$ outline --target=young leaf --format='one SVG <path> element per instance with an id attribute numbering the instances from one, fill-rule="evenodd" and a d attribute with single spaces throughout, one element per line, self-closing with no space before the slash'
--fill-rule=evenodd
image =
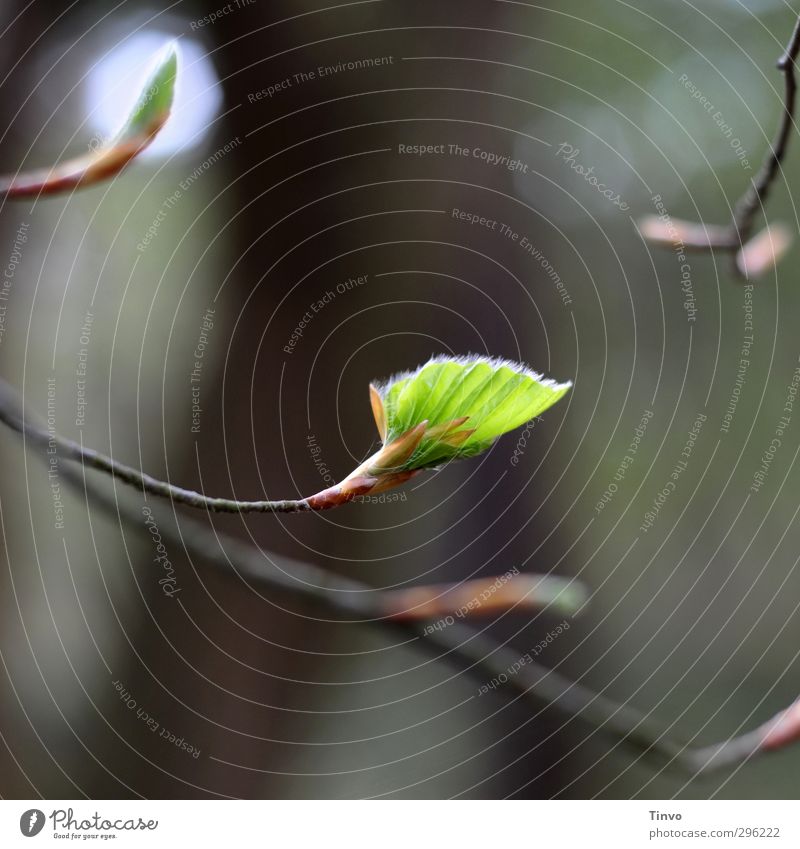
<path id="1" fill-rule="evenodd" d="M 383 446 L 340 483 L 305 500 L 311 509 L 326 509 L 367 494 L 376 494 L 403 483 L 419 472 L 450 460 L 473 456 L 486 450 L 503 434 L 533 419 L 561 398 L 570 389 L 571 383 L 560 384 L 544 378 L 523 365 L 499 359 L 474 356 L 452 358 L 439 355 L 414 371 L 397 375 L 385 382 L 369 386 L 373 414 Z"/>
<path id="2" fill-rule="evenodd" d="M 101 147 L 84 155 L 55 166 L 9 176 L 0 176 L 0 197 L 16 198 L 44 194 L 53 194 L 91 185 L 117 174 L 123 167 L 148 146 L 167 121 L 173 104 L 177 66 L 177 47 L 172 43 L 158 58 L 126 121 L 113 138 Z"/>
<path id="3" fill-rule="evenodd" d="M 474 356 L 453 358 L 440 356 L 414 371 L 397 375 L 385 382 L 372 387 L 373 394 L 383 402 L 384 442 L 386 447 L 422 421 L 427 421 L 426 431 L 412 456 L 395 471 L 427 468 L 452 459 L 474 456 L 488 449 L 500 436 L 534 418 L 559 400 L 570 389 L 571 383 L 560 384 L 545 378 L 520 364 L 499 359 Z"/>

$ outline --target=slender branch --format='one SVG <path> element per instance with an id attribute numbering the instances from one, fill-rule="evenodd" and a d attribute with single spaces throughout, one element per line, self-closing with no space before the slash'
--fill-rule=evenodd
<path id="1" fill-rule="evenodd" d="M 431 630 L 413 617 L 403 618 L 393 613 L 395 593 L 376 590 L 368 584 L 339 576 L 319 566 L 281 556 L 282 568 L 251 545 L 213 529 L 195 519 L 153 511 L 161 537 L 226 574 L 236 573 L 264 587 L 270 587 L 322 605 L 330 611 L 344 617 L 360 617 L 353 623 L 376 626 L 419 638 L 418 646 L 459 665 L 481 683 L 515 691 L 539 707 L 552 707 L 567 716 L 574 717 L 645 752 L 648 758 L 663 763 L 677 759 L 678 766 L 686 766 L 680 760 L 682 746 L 664 740 L 655 725 L 634 708 L 616 703 L 534 661 L 520 666 L 520 653 L 485 634 L 459 622 Z M 115 497 L 86 476 L 85 471 L 65 464 L 58 472 L 66 484 L 78 490 L 116 520 L 122 518 L 135 526 L 143 524 L 139 508 Z M 23 433 L 27 438 L 35 434 L 27 422 Z M 6 404 L 7 395 L 0 398 L 0 412 Z M 42 440 L 37 437 L 31 441 L 41 448 Z"/>
<path id="2" fill-rule="evenodd" d="M 511 610 L 522 613 L 527 609 L 547 609 L 574 617 L 588 601 L 585 587 L 578 581 L 536 574 L 520 574 L 516 569 L 500 576 L 493 576 L 470 580 L 457 584 L 438 584 L 388 591 L 383 594 L 382 605 L 384 613 L 395 620 L 445 620 L 454 613 L 461 618 Z"/>
<path id="3" fill-rule="evenodd" d="M 120 172 L 151 143 L 161 125 L 157 125 L 151 130 L 137 138 L 114 144 L 96 152 L 91 152 L 54 166 L 22 172 L 12 175 L 0 175 L 0 198 L 18 199 L 43 195 L 54 195 L 80 188 L 89 187 L 112 177 Z"/>
<path id="4" fill-rule="evenodd" d="M 128 118 L 114 138 L 82 155 L 53 166 L 9 175 L 0 175 L 0 200 L 4 198 L 14 199 L 56 194 L 94 185 L 117 174 L 149 145 L 164 126 L 172 109 L 177 68 L 177 47 L 172 43 L 158 58 Z"/>
<path id="5" fill-rule="evenodd" d="M 516 570 L 501 576 L 491 576 L 456 584 L 449 583 L 417 587 L 412 590 L 375 591 L 369 585 L 338 578 L 331 584 L 332 572 L 296 560 L 291 563 L 291 578 L 278 568 L 265 577 L 263 563 L 259 557 L 257 567 L 250 570 L 260 579 L 286 590 L 315 595 L 315 587 L 322 587 L 322 598 L 343 612 L 357 612 L 362 615 L 408 622 L 447 616 L 459 612 L 460 616 L 473 616 L 513 609 L 520 612 L 550 608 L 563 614 L 574 614 L 586 603 L 586 590 L 580 582 L 546 575 L 519 574 Z M 55 436 L 40 425 L 27 420 L 19 395 L 8 383 L 0 379 L 0 420 L 42 450 L 49 450 L 53 444 L 61 453 L 61 457 L 101 471 L 110 471 L 113 476 L 122 479 L 127 468 L 79 444 Z M 215 546 L 216 537 L 201 524 L 193 529 L 193 539 L 203 538 L 203 545 Z M 246 562 L 253 550 L 239 543 L 238 558 Z M 80 480 L 68 466 L 64 473 L 76 485 Z M 92 486 L 92 494 L 98 501 L 103 502 L 103 492 Z M 208 510 L 225 499 L 205 499 Z M 129 509 L 125 517 L 139 522 L 142 518 Z M 153 489 L 170 486 L 150 478 Z M 132 469 L 134 477 L 125 482 L 138 482 L 142 477 Z M 156 494 L 172 494 L 174 487 L 168 492 L 161 490 Z M 278 502 L 263 502 L 274 507 Z M 202 555 L 203 546 L 195 550 Z M 331 592 L 336 593 L 332 602 Z"/>
<path id="6" fill-rule="evenodd" d="M 766 157 L 757 176 L 748 189 L 734 207 L 733 226 L 740 241 L 745 242 L 751 235 L 756 215 L 766 200 L 771 186 L 779 170 L 786 153 L 790 136 L 794 125 L 797 86 L 795 75 L 795 64 L 800 48 L 800 16 L 798 16 L 789 42 L 784 52 L 777 62 L 777 68 L 784 74 L 784 103 L 783 110 L 777 131 Z"/>
<path id="7" fill-rule="evenodd" d="M 151 494 L 171 499 L 175 502 L 216 512 L 233 512 L 237 513 L 254 512 L 286 513 L 306 511 L 312 508 L 306 499 L 296 500 L 277 500 L 243 501 L 208 496 L 159 480 L 92 449 L 84 447 L 75 442 L 25 420 L 25 415 L 17 400 L 17 393 L 7 382 L 0 380 L 0 421 L 27 437 L 41 447 L 55 446 L 64 458 L 81 462 L 100 471 L 106 472 L 125 483 Z"/>
<path id="8" fill-rule="evenodd" d="M 423 422 L 387 444 L 339 483 L 306 498 L 282 500 L 241 500 L 210 496 L 169 483 L 115 460 L 111 457 L 77 443 L 41 426 L 33 426 L 26 418 L 16 390 L 0 378 L 0 421 L 42 446 L 54 446 L 67 459 L 74 460 L 109 474 L 123 482 L 144 492 L 195 508 L 224 513 L 291 513 L 324 510 L 340 506 L 368 493 L 377 493 L 402 483 L 415 475 L 418 471 L 395 471 L 394 467 L 401 464 L 411 454 L 426 430 L 427 422 Z"/>
<path id="9" fill-rule="evenodd" d="M 226 574 L 236 573 L 258 584 L 311 600 L 344 617 L 359 616 L 358 623 L 402 631 L 421 638 L 417 645 L 428 650 L 446 651 L 436 657 L 451 660 L 482 681 L 482 689 L 511 689 L 538 706 L 547 705 L 635 748 L 647 759 L 694 776 L 730 768 L 759 755 L 778 750 L 800 740 L 800 699 L 776 718 L 743 736 L 701 748 L 691 748 L 665 737 L 653 721 L 633 707 L 616 702 L 534 661 L 526 662 L 519 652 L 460 622 L 433 629 L 424 626 L 415 614 L 400 615 L 400 603 L 410 600 L 404 591 L 382 591 L 308 563 L 282 557 L 285 569 L 265 558 L 263 552 L 198 521 L 159 512 L 156 519 L 163 538 Z M 62 479 L 118 521 L 121 517 L 134 526 L 142 525 L 140 509 L 120 500 L 86 476 L 86 467 L 77 468 L 66 463 L 58 469 Z M 51 434 L 25 419 L 17 391 L 0 379 L 0 419 L 38 449 L 44 459 Z M 421 587 L 424 603 L 430 603 L 434 589 L 464 605 L 463 587 L 458 591 L 444 588 Z M 523 594 L 505 599 L 509 609 L 517 609 Z M 547 589 L 530 605 L 550 603 Z M 65 454 L 68 460 L 84 461 L 86 454 Z M 438 601 L 437 614 L 447 609 L 446 603 Z M 487 605 L 487 610 L 498 610 L 498 603 Z"/>
<path id="10" fill-rule="evenodd" d="M 251 512 L 287 513 L 328 509 L 342 505 L 366 494 L 378 494 L 404 483 L 424 470 L 461 457 L 471 457 L 487 449 L 496 438 L 524 422 L 525 408 L 514 408 L 506 419 L 494 418 L 474 444 L 469 443 L 477 428 L 461 428 L 470 418 L 470 413 L 440 422 L 425 418 L 412 424 L 393 408 L 393 422 L 402 421 L 402 425 L 389 427 L 379 390 L 371 384 L 370 389 L 373 411 L 382 441 L 381 447 L 338 483 L 306 498 L 285 500 L 264 500 L 248 501 L 210 496 L 163 481 L 56 434 L 54 430 L 40 428 L 33 436 L 60 450 L 67 458 L 85 463 L 145 492 L 170 499 L 174 502 L 214 512 L 247 513 Z M 462 375 L 475 369 L 482 384 L 487 385 L 500 373 L 503 382 L 514 380 L 514 392 L 526 393 L 527 407 L 535 415 L 559 400 L 571 386 L 570 382 L 558 384 L 535 373 L 524 365 L 491 358 L 447 358 L 446 362 Z M 436 373 L 444 367 L 442 358 L 434 358 L 413 373 L 395 376 L 394 381 L 418 381 L 424 392 L 431 396 L 430 386 L 425 377 L 432 368 Z M 13 412 L 15 404 L 5 404 L 0 411 L 0 420 L 21 432 L 25 429 L 25 411 Z M 412 401 L 405 413 L 413 419 L 422 418 L 421 411 L 415 409 Z M 433 413 L 442 400 L 440 392 L 431 403 Z M 473 385 L 467 398 L 483 397 Z M 7 384 L 0 389 L 7 397 L 15 391 Z M 520 396 L 513 394 L 514 405 Z M 493 384 L 492 393 L 500 392 Z"/>
<path id="11" fill-rule="evenodd" d="M 533 701 L 546 703 L 562 713 L 574 717 L 640 751 L 650 763 L 674 769 L 695 778 L 730 769 L 761 756 L 779 751 L 800 742 L 800 698 L 776 716 L 755 729 L 725 741 L 700 747 L 693 747 L 666 737 L 662 729 L 638 709 L 619 703 L 535 662 L 520 666 L 520 655 L 514 650 L 496 643 L 493 639 L 466 626 L 457 623 L 451 627 L 427 637 L 441 647 L 446 647 L 459 659 L 470 658 L 478 668 L 493 674 L 493 680 L 522 693 Z"/>
<path id="12" fill-rule="evenodd" d="M 800 697 L 792 705 L 755 729 L 721 743 L 710 745 L 687 753 L 687 765 L 698 775 L 730 768 L 764 754 L 781 750 L 800 741 Z"/>
<path id="13" fill-rule="evenodd" d="M 797 83 L 795 73 L 796 60 L 800 51 L 800 16 L 798 16 L 790 39 L 783 53 L 777 62 L 777 68 L 784 74 L 784 93 L 781 116 L 776 132 L 757 175 L 735 204 L 731 222 L 725 226 L 675 220 L 667 222 L 656 216 L 645 216 L 639 223 L 641 234 L 650 241 L 663 246 L 679 245 L 686 250 L 701 251 L 715 250 L 737 251 L 736 268 L 744 276 L 754 276 L 776 263 L 788 247 L 789 237 L 783 230 L 773 233 L 773 228 L 767 229 L 765 238 L 751 248 L 748 244 L 752 235 L 756 218 L 767 199 L 787 152 L 792 131 L 795 126 Z"/>

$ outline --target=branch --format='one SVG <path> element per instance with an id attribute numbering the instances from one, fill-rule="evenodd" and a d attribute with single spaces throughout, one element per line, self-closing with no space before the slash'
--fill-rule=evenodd
<path id="1" fill-rule="evenodd" d="M 800 741 L 800 697 L 793 704 L 762 725 L 751 731 L 718 744 L 714 744 L 687 753 L 687 765 L 697 774 L 703 774 L 728 768 L 747 762 L 758 756 L 781 750 Z"/>
<path id="2" fill-rule="evenodd" d="M 731 767 L 756 755 L 778 750 L 800 740 L 800 700 L 769 723 L 741 737 L 706 747 L 694 749 L 666 738 L 653 721 L 633 707 L 616 702 L 533 661 L 525 662 L 519 652 L 458 621 L 441 628 L 423 627 L 413 606 L 402 609 L 410 591 L 382 591 L 308 563 L 284 558 L 285 569 L 266 559 L 262 551 L 195 520 L 159 512 L 157 516 L 158 531 L 166 540 L 228 575 L 234 573 L 258 584 L 315 602 L 344 617 L 359 616 L 358 623 L 397 630 L 421 639 L 417 645 L 429 651 L 445 649 L 437 658 L 451 660 L 482 681 L 482 690 L 488 686 L 509 689 L 540 707 L 549 706 L 629 745 L 652 762 L 676 768 L 689 775 L 700 775 Z M 86 469 L 64 465 L 58 471 L 67 485 L 78 490 L 115 520 L 124 519 L 135 527 L 143 525 L 140 509 L 117 498 L 86 477 Z M 0 420 L 31 441 L 45 459 L 50 436 L 44 429 L 24 420 L 18 393 L 0 379 Z M 516 595 L 504 588 L 503 603 L 491 602 L 481 612 L 496 611 L 501 608 L 518 611 L 565 601 L 538 577 L 539 594 L 531 596 L 530 576 L 522 576 Z M 460 586 L 418 587 L 423 605 L 440 595 L 435 612 L 442 615 L 448 607 L 443 598 L 462 604 L 460 608 L 450 607 L 454 612 L 465 605 L 464 587 L 484 592 L 488 578 Z M 580 593 L 573 583 L 572 590 L 576 604 Z M 67 459 L 86 460 L 84 453 Z"/>
<path id="3" fill-rule="evenodd" d="M 376 591 L 368 585 L 340 578 L 322 568 L 291 560 L 291 579 L 279 568 L 265 575 L 262 560 L 251 547 L 229 539 L 228 544 L 237 547 L 238 560 L 248 565 L 247 571 L 262 581 L 285 590 L 312 596 L 344 612 L 409 622 L 457 614 L 461 617 L 483 615 L 504 610 L 537 611 L 551 607 L 561 613 L 573 615 L 586 604 L 586 590 L 580 582 L 546 575 L 520 574 L 517 569 L 500 576 L 492 576 L 456 584 L 450 583 L 416 587 L 412 590 Z M 112 469 L 108 468 L 109 459 L 76 443 L 54 436 L 41 425 L 26 421 L 21 399 L 15 389 L 0 378 L 0 420 L 39 448 L 43 454 L 55 444 L 62 452 L 62 458 L 104 471 L 122 479 L 127 467 L 114 463 Z M 217 535 L 198 523 L 192 527 L 190 548 L 205 558 L 219 543 Z M 102 505 L 107 506 L 108 497 L 102 489 L 80 478 L 70 466 L 61 472 L 73 485 L 80 485 Z M 111 506 L 122 511 L 128 519 L 138 522 L 142 519 L 134 509 L 111 501 Z M 150 478 L 154 489 L 168 485 Z M 206 506 L 219 502 L 226 502 L 222 499 L 206 499 Z M 231 565 L 226 558 L 222 564 L 227 568 Z M 263 502 L 274 506 L 281 502 Z M 136 481 L 142 477 L 134 471 Z"/>
<path id="4" fill-rule="evenodd" d="M 16 392 L 8 383 L 0 379 L 0 421 L 20 433 L 24 433 L 35 443 L 44 447 L 55 446 L 66 459 L 80 462 L 93 468 L 110 474 L 115 478 L 146 493 L 169 499 L 173 502 L 213 512 L 228 513 L 292 513 L 328 509 L 339 506 L 367 493 L 375 493 L 408 480 L 415 472 L 395 472 L 390 468 L 382 468 L 374 474 L 369 473 L 370 467 L 388 457 L 397 458 L 411 453 L 425 430 L 426 422 L 385 446 L 346 478 L 343 482 L 307 498 L 283 500 L 259 500 L 251 501 L 213 497 L 160 480 L 97 451 L 79 444 L 39 425 L 32 425 L 27 421 Z"/>
<path id="5" fill-rule="evenodd" d="M 777 62 L 777 68 L 784 74 L 784 106 L 779 126 L 768 153 L 757 176 L 748 189 L 734 207 L 733 226 L 740 240 L 746 242 L 752 232 L 755 216 L 766 200 L 771 186 L 779 170 L 786 153 L 791 132 L 794 125 L 797 86 L 795 75 L 795 63 L 800 47 L 800 17 L 798 17 L 790 40 L 784 52 Z"/>
<path id="6" fill-rule="evenodd" d="M 493 576 L 457 583 L 418 586 L 408 589 L 387 591 L 382 594 L 381 606 L 385 615 L 397 621 L 443 620 L 446 626 L 454 614 L 460 618 L 479 616 L 512 610 L 517 613 L 533 610 L 547 609 L 575 617 L 589 600 L 584 586 L 578 580 L 535 574 L 520 574 L 516 569 L 499 576 Z"/>
<path id="7" fill-rule="evenodd" d="M 159 480 L 98 452 L 49 431 L 43 426 L 27 422 L 17 393 L 7 382 L 0 380 L 0 421 L 19 433 L 24 434 L 39 447 L 55 446 L 66 459 L 77 461 L 100 471 L 108 472 L 114 477 L 147 493 L 171 499 L 175 502 L 216 512 L 298 512 L 312 509 L 306 500 L 258 501 L 241 501 L 212 497 Z"/>
<path id="8" fill-rule="evenodd" d="M 756 217 L 766 201 L 786 155 L 792 130 L 795 126 L 797 85 L 794 66 L 800 50 L 800 16 L 798 16 L 789 43 L 777 63 L 777 68 L 784 74 L 784 93 L 782 113 L 776 133 L 759 171 L 744 193 L 735 204 L 731 224 L 723 226 L 678 220 L 667 221 L 657 216 L 644 216 L 639 223 L 640 232 L 647 240 L 660 246 L 681 247 L 687 250 L 702 251 L 720 250 L 736 252 L 736 270 L 745 277 L 753 277 L 775 265 L 787 250 L 791 241 L 791 234 L 782 226 L 768 227 L 758 236 L 751 240 Z"/>
<path id="9" fill-rule="evenodd" d="M 158 59 L 125 123 L 116 135 L 104 145 L 83 155 L 54 166 L 10 175 L 0 175 L 0 198 L 22 198 L 45 194 L 50 195 L 93 185 L 117 174 L 152 142 L 167 121 L 172 108 L 177 67 L 177 51 L 175 45 L 170 45 Z"/>
<path id="10" fill-rule="evenodd" d="M 258 549 L 233 537 L 221 533 L 194 519 L 153 511 L 160 534 L 165 540 L 213 566 L 224 574 L 237 574 L 260 585 L 320 604 L 332 612 L 345 617 L 360 617 L 354 623 L 381 627 L 418 638 L 419 647 L 457 664 L 483 684 L 497 682 L 498 687 L 515 691 L 541 709 L 544 704 L 621 739 L 662 762 L 679 756 L 680 746 L 662 741 L 655 727 L 635 709 L 612 701 L 533 661 L 520 667 L 520 653 L 485 634 L 459 622 L 440 628 L 427 628 L 413 616 L 404 617 L 397 614 L 397 597 L 394 591 L 380 591 L 362 582 L 342 577 L 321 567 L 304 562 L 282 557 L 285 568 L 281 568 Z M 65 465 L 59 468 L 59 475 L 68 486 L 78 490 L 115 520 L 124 519 L 135 527 L 143 525 L 140 509 L 115 497 L 86 476 L 85 470 Z M 21 433 L 41 449 L 45 447 L 41 436 L 27 421 Z M 0 394 L 0 416 L 7 421 L 8 392 Z"/>
<path id="11" fill-rule="evenodd" d="M 473 457 L 489 448 L 500 436 L 531 420 L 560 399 L 571 388 L 571 383 L 558 384 L 515 362 L 481 357 L 457 358 L 434 358 L 414 372 L 397 375 L 379 389 L 370 385 L 373 412 L 383 445 L 339 483 L 303 499 L 246 501 L 209 496 L 165 482 L 41 427 L 31 429 L 31 438 L 60 449 L 67 458 L 85 463 L 147 493 L 168 498 L 174 502 L 215 512 L 242 513 L 290 513 L 334 508 L 367 494 L 377 494 L 403 483 L 424 470 L 464 457 Z M 25 416 L 15 391 L 7 384 L 1 384 L 0 391 L 7 399 L 0 407 L 0 420 L 22 433 L 25 428 Z M 459 381 L 468 381 L 469 391 L 458 391 Z M 380 391 L 391 396 L 391 403 L 386 408 Z M 475 427 L 463 429 L 463 425 L 475 415 Z M 452 416 L 466 405 L 468 414 Z M 491 406 L 487 403 L 486 387 L 490 390 Z M 440 378 L 447 370 L 447 380 Z"/>

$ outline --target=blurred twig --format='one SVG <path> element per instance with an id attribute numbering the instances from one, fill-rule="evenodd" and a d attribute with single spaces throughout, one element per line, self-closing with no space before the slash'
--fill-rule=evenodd
<path id="1" fill-rule="evenodd" d="M 790 136 L 794 125 L 797 86 L 795 75 L 795 64 L 800 48 L 800 15 L 795 24 L 789 43 L 777 63 L 777 68 L 784 74 L 784 106 L 778 129 L 766 157 L 758 174 L 745 193 L 737 203 L 734 210 L 733 223 L 738 239 L 742 242 L 747 241 L 751 235 L 755 217 L 766 199 L 786 153 Z"/>
<path id="2" fill-rule="evenodd" d="M 675 220 L 666 222 L 655 216 L 645 216 L 639 223 L 640 230 L 645 238 L 657 244 L 670 246 L 679 245 L 688 250 L 710 251 L 716 249 L 737 252 L 735 265 L 738 272 L 746 277 L 755 276 L 777 262 L 788 247 L 789 239 L 784 229 L 769 228 L 750 242 L 757 214 L 763 207 L 786 154 L 795 120 L 797 85 L 794 66 L 800 50 L 800 16 L 798 16 L 790 39 L 785 50 L 777 62 L 777 68 L 784 74 L 784 93 L 782 113 L 776 133 L 758 173 L 735 205 L 731 223 L 725 226 Z"/>
<path id="3" fill-rule="evenodd" d="M 714 744 L 685 753 L 686 764 L 694 774 L 702 774 L 732 767 L 750 760 L 761 755 L 780 750 L 800 741 L 800 697 L 792 705 L 755 729 L 721 743 Z"/>
<path id="4" fill-rule="evenodd" d="M 171 44 L 159 56 L 126 121 L 115 136 L 96 148 L 82 155 L 53 166 L 9 175 L 0 175 L 0 200 L 6 198 L 13 199 L 57 194 L 80 188 L 92 186 L 117 174 L 132 160 L 148 147 L 166 123 L 172 109 L 178 61 L 176 44 Z"/>

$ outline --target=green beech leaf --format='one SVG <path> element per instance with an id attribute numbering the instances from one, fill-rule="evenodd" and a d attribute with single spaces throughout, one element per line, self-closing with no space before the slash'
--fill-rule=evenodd
<path id="1" fill-rule="evenodd" d="M 412 455 L 392 469 L 397 472 L 423 469 L 454 459 L 476 455 L 488 449 L 501 435 L 518 427 L 545 411 L 567 392 L 572 383 L 557 383 L 534 372 L 524 365 L 500 359 L 477 356 L 454 357 L 438 356 L 412 372 L 402 373 L 371 387 L 373 410 L 381 437 L 387 447 L 400 437 L 426 422 L 425 431 Z"/>

